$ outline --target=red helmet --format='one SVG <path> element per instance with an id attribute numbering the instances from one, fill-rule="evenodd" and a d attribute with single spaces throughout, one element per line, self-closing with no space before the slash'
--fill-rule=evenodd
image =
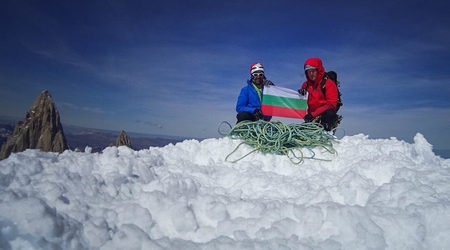
<path id="1" fill-rule="evenodd" d="M 253 63 L 250 67 L 250 74 L 252 74 L 257 71 L 262 71 L 260 72 L 264 73 L 264 67 L 261 63 L 257 62 Z"/>

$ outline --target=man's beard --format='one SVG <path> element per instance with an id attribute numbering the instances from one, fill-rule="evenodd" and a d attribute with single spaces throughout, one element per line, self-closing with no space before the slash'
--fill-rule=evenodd
<path id="1" fill-rule="evenodd" d="M 253 82 L 256 86 L 261 87 L 263 82 L 263 79 L 261 78 L 257 78 L 259 79 L 253 79 Z"/>

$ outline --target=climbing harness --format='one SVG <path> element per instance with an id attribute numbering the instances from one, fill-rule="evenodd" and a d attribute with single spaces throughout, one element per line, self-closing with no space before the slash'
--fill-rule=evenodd
<path id="1" fill-rule="evenodd" d="M 286 155 L 295 164 L 299 164 L 305 159 L 309 159 L 326 160 L 315 158 L 313 148 L 320 147 L 332 154 L 338 153 L 334 150 L 332 142 L 337 138 L 324 130 L 323 125 L 314 122 L 299 124 L 291 124 L 287 125 L 280 121 L 270 121 L 272 122 L 258 121 L 254 122 L 250 121 L 244 121 L 237 124 L 231 130 L 228 135 L 231 139 L 239 139 L 243 141 L 225 158 L 226 161 L 239 149 L 241 145 L 246 144 L 251 146 L 255 149 L 239 158 L 231 161 L 236 162 L 244 158 L 254 152 L 259 151 L 263 153 L 269 153 L 281 155 Z M 306 149 L 310 152 L 309 157 L 303 153 L 302 149 Z"/>

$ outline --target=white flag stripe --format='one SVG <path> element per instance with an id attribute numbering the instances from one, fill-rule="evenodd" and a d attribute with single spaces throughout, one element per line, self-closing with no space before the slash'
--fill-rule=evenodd
<path id="1" fill-rule="evenodd" d="M 278 96 L 283 97 L 299 99 L 306 99 L 305 97 L 300 95 L 297 91 L 290 89 L 282 87 L 270 85 L 264 87 L 263 94 L 268 95 Z"/>

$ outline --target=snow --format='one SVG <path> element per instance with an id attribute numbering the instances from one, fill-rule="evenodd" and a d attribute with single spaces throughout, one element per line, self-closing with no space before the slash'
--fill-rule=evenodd
<path id="1" fill-rule="evenodd" d="M 344 137 L 332 144 L 338 154 L 331 154 L 321 148 L 314 149 L 316 159 L 305 159 L 302 164 L 294 164 L 284 155 L 253 153 L 234 163 L 224 160 L 241 142 L 226 137 L 202 140 L 186 140 L 176 144 L 136 151 L 126 147 L 107 147 L 100 153 L 91 153 L 88 146 L 84 152 L 66 151 L 60 154 L 30 150 L 14 154 L 0 162 L 0 249 L 450 249 L 450 159 L 439 158 L 432 151 L 432 147 L 419 132 L 414 138 L 414 144 L 395 139 L 372 139 L 362 134 Z M 242 155 L 254 149 L 244 144 L 237 153 Z"/>

